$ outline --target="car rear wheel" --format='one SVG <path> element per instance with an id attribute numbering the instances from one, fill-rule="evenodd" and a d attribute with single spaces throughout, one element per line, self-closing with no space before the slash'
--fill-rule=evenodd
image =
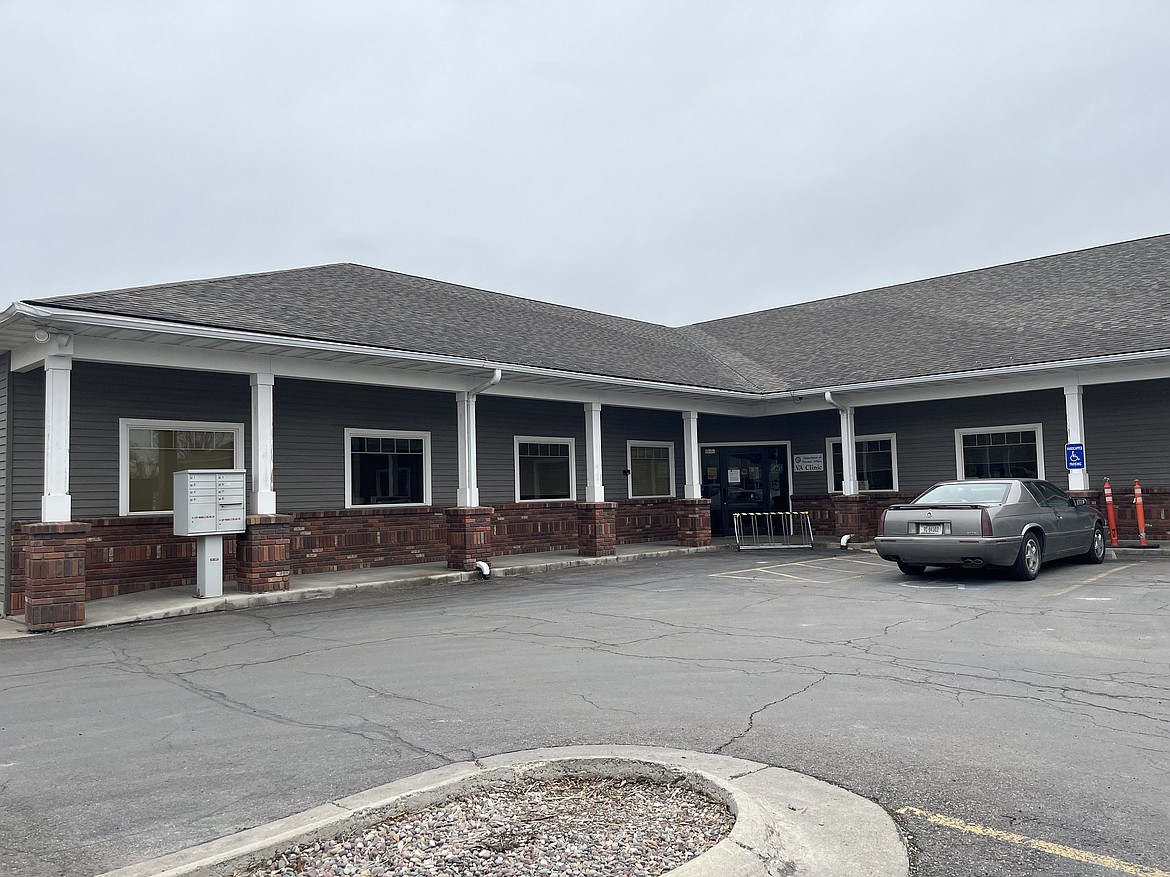
<path id="1" fill-rule="evenodd" d="M 1026 533 L 1016 560 L 1011 569 L 1012 575 L 1019 580 L 1032 580 L 1037 577 L 1042 561 L 1042 552 L 1038 537 L 1033 533 Z"/>
<path id="2" fill-rule="evenodd" d="M 916 576 L 925 573 L 926 565 L 910 564 L 900 560 L 896 562 L 902 574 Z"/>
<path id="3" fill-rule="evenodd" d="M 1097 525 L 1094 529 L 1089 549 L 1084 554 L 1080 556 L 1082 562 L 1090 564 L 1099 564 L 1103 562 L 1106 552 L 1104 532 L 1101 526 Z"/>

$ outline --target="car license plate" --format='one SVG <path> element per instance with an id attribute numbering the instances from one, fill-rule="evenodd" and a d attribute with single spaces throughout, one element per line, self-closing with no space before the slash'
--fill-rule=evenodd
<path id="1" fill-rule="evenodd" d="M 920 523 L 918 526 L 918 535 L 943 535 L 944 529 L 942 523 Z"/>

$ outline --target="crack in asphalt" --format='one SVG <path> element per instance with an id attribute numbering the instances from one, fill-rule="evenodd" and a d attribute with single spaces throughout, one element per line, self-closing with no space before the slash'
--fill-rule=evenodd
<path id="1" fill-rule="evenodd" d="M 142 660 L 130 655 L 123 650 L 114 650 L 124 659 L 118 663 L 118 668 L 124 672 L 141 674 L 161 682 L 179 687 L 205 700 L 232 711 L 273 723 L 309 730 L 350 735 L 369 742 L 394 744 L 417 754 L 435 758 L 444 764 L 454 763 L 447 755 L 408 741 L 395 729 L 374 722 L 364 717 L 356 716 L 357 724 L 351 726 L 322 723 L 293 718 L 237 700 L 225 693 L 196 683 L 180 674 L 156 670 L 144 664 Z"/>
<path id="2" fill-rule="evenodd" d="M 753 711 L 748 717 L 747 724 L 744 730 L 713 750 L 714 754 L 720 754 L 726 749 L 743 739 L 753 730 L 756 717 L 773 707 L 804 694 L 817 685 L 824 681 L 828 677 L 823 675 L 802 688 L 783 697 L 773 701 Z"/>

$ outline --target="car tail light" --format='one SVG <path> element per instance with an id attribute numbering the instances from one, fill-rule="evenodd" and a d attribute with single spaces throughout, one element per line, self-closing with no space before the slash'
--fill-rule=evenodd
<path id="1" fill-rule="evenodd" d="M 983 509 L 981 512 L 981 519 L 982 535 L 985 537 L 990 537 L 993 535 L 991 518 L 987 510 Z"/>
<path id="2" fill-rule="evenodd" d="M 877 531 L 877 536 L 886 536 L 886 517 L 888 513 L 888 509 L 882 512 Z"/>

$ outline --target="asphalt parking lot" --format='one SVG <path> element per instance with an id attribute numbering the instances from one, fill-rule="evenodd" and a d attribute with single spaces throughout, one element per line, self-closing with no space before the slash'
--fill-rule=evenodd
<path id="1" fill-rule="evenodd" d="M 1091 566 L 1056 563 L 1031 582 L 1008 581 L 985 573 L 941 572 L 911 579 L 866 552 L 724 552 L 302 603 L 0 642 L 0 872 L 30 875 L 92 875 L 204 841 L 445 763 L 521 749 L 591 743 L 673 746 L 767 762 L 827 780 L 876 801 L 894 814 L 907 834 L 919 875 L 1170 875 L 1170 638 L 1170 560 L 1135 558 Z"/>

